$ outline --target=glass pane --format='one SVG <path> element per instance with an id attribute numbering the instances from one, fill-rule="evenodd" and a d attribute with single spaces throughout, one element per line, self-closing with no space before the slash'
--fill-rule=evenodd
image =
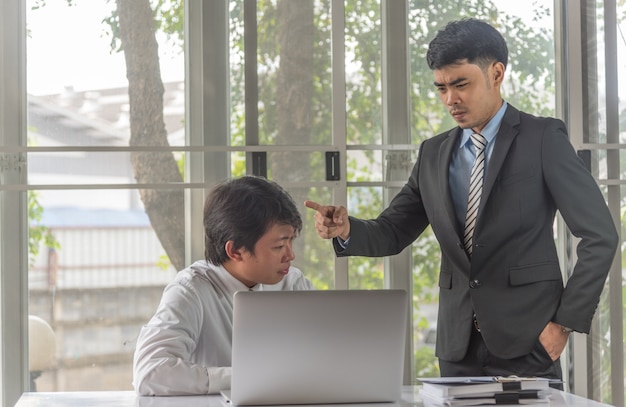
<path id="1" fill-rule="evenodd" d="M 45 2 L 29 0 L 27 4 L 28 145 L 36 149 L 28 153 L 28 176 L 30 184 L 44 186 L 39 190 L 29 190 L 29 314 L 49 325 L 57 337 L 52 361 L 41 361 L 38 354 L 31 354 L 31 387 L 38 391 L 131 390 L 134 343 L 140 328 L 153 314 L 164 287 L 184 262 L 184 191 L 180 189 L 132 189 L 133 183 L 162 184 L 182 181 L 183 154 L 166 151 L 144 152 L 100 152 L 97 148 L 184 145 L 184 59 L 182 53 L 182 3 L 174 2 L 154 11 L 137 8 L 142 2 L 115 2 L 96 0 L 88 2 Z M 158 33 L 142 32 L 155 47 L 139 48 L 127 40 L 121 48 L 118 22 L 131 20 L 136 24 L 143 18 L 150 27 L 155 17 L 160 23 Z M 145 68 L 139 77 L 133 76 L 130 64 L 138 62 Z M 120 184 L 119 188 L 97 189 L 97 185 Z M 137 92 L 138 81 L 147 88 Z"/>
<path id="2" fill-rule="evenodd" d="M 377 181 L 379 182 L 383 180 L 383 165 L 387 165 L 389 163 L 383 161 L 383 157 L 386 153 L 382 151 L 362 150 L 349 150 L 347 153 L 347 178 L 348 182 L 361 182 L 366 181 L 373 182 Z"/>
<path id="3" fill-rule="evenodd" d="M 113 88 L 98 88 L 106 84 L 95 81 L 91 90 L 78 90 L 72 85 L 66 85 L 60 92 L 41 95 L 29 93 L 28 101 L 29 145 L 37 147 L 56 147 L 69 144 L 77 146 L 128 146 L 130 139 L 130 111 L 127 85 Z M 184 145 L 184 82 L 180 81 L 164 83 L 163 106 L 163 116 L 161 121 L 167 131 L 167 140 L 170 145 Z M 29 56 L 37 51 L 35 47 L 29 52 Z M 32 75 L 45 75 L 45 71 Z M 38 87 L 34 92 L 41 91 Z"/>
<path id="4" fill-rule="evenodd" d="M 382 140 L 382 124 L 381 55 L 382 33 L 381 29 L 380 0 L 374 0 L 364 1 L 358 0 L 345 1 L 345 29 L 346 109 L 347 134 L 348 144 L 380 144 Z"/>
<path id="5" fill-rule="evenodd" d="M 110 18 L 116 12 L 114 3 L 104 0 L 92 1 L 88 4 L 59 2 L 45 2 L 43 6 L 36 0 L 28 0 L 27 26 L 29 31 L 27 47 L 29 146 L 128 146 L 130 136 L 129 81 L 127 77 L 125 61 L 118 37 L 112 38 L 112 29 L 105 18 Z M 155 36 L 159 43 L 159 55 L 142 55 L 146 64 L 160 67 L 159 75 L 154 78 L 153 91 L 146 90 L 145 103 L 151 106 L 160 106 L 162 114 L 154 115 L 143 114 L 135 109 L 135 126 L 149 126 L 153 132 L 160 131 L 171 145 L 182 145 L 184 140 L 184 63 L 181 44 L 167 39 L 162 31 Z M 153 133 L 154 139 L 134 137 L 134 144 L 154 145 L 156 137 Z"/>
<path id="6" fill-rule="evenodd" d="M 63 191 L 29 191 L 30 243 L 29 294 L 29 315 L 41 318 L 51 326 L 56 336 L 56 350 L 54 364 L 32 374 L 41 374 L 36 381 L 37 391 L 58 391 L 130 389 L 135 338 L 140 328 L 152 315 L 160 298 L 163 287 L 176 273 L 144 209 L 109 205 L 106 201 L 99 207 L 93 205 L 93 191 L 67 191 L 63 200 Z M 139 191 L 115 191 L 101 190 L 102 195 L 124 193 L 137 196 Z M 119 199 L 128 203 L 131 199 Z"/>
<path id="7" fill-rule="evenodd" d="M 428 45 L 438 30 L 450 21 L 468 17 L 478 18 L 492 23 L 501 31 L 507 42 L 509 50 L 509 62 L 502 91 L 504 100 L 517 108 L 539 116 L 554 116 L 555 106 L 553 2 L 549 0 L 532 1 L 532 6 L 526 3 L 503 0 L 477 0 L 464 3 L 464 8 L 459 8 L 457 2 L 411 0 L 409 12 L 409 46 L 411 70 L 411 102 L 412 106 L 411 135 L 413 144 L 420 144 L 423 140 L 457 126 L 439 99 L 433 84 L 433 74 L 426 64 L 425 56 Z M 437 286 L 440 258 L 439 246 L 431 230 L 427 230 L 413 245 L 413 262 L 414 296 L 418 299 L 414 301 L 415 357 L 416 376 L 438 375 L 438 368 L 433 349 L 436 331 L 438 293 Z"/>
<path id="8" fill-rule="evenodd" d="M 229 22 L 230 30 L 230 50 L 229 59 L 230 69 L 229 73 L 230 77 L 230 123 L 231 145 L 236 146 L 241 146 L 245 145 L 245 119 L 246 115 L 245 106 L 246 95 L 245 88 L 245 64 L 244 41 L 244 1 L 230 1 L 230 18 Z"/>
<path id="9" fill-rule="evenodd" d="M 589 13 L 589 19 L 594 19 L 594 5 L 595 7 L 595 21 L 588 23 L 589 30 L 594 29 L 594 32 L 588 34 L 590 39 L 587 51 L 587 65 L 584 73 L 587 77 L 583 79 L 587 81 L 589 112 L 588 126 L 584 140 L 586 143 L 608 143 L 607 137 L 606 106 L 606 89 L 605 62 L 604 5 L 602 1 L 591 2 L 586 11 Z M 595 177 L 599 173 L 594 173 Z"/>
<path id="10" fill-rule="evenodd" d="M 325 187 L 312 187 L 308 188 L 294 187 L 288 184 L 283 185 L 289 192 L 295 200 L 303 219 L 303 229 L 300 236 L 295 240 L 294 249 L 296 253 L 296 258 L 294 261 L 294 265 L 302 270 L 305 276 L 310 279 L 315 289 L 331 289 L 335 288 L 334 267 L 334 261 L 335 257 L 332 250 L 332 243 L 328 240 L 321 239 L 313 226 L 315 223 L 313 210 L 304 207 L 304 200 L 310 200 L 321 203 L 331 202 L 332 194 L 332 189 Z"/>
<path id="11" fill-rule="evenodd" d="M 352 289 L 382 289 L 384 281 L 384 258 L 376 258 L 355 256 L 349 258 L 348 286 Z M 352 187 L 348 189 L 348 213 L 352 216 L 363 219 L 371 219 L 376 217 L 383 209 L 382 205 L 383 199 L 383 189 L 380 187 Z"/>
<path id="12" fill-rule="evenodd" d="M 271 0 L 257 2 L 257 54 L 259 143 L 271 145 L 306 145 L 329 144 L 331 140 L 331 91 L 330 2 L 321 0 L 309 0 L 296 2 Z M 238 34 L 236 42 L 231 42 L 236 63 L 231 74 L 240 80 L 244 62 L 241 57 L 242 37 Z M 233 108 L 239 118 L 242 111 L 243 96 L 239 94 L 244 88 L 240 86 L 233 89 L 232 101 L 238 103 Z M 238 120 L 238 127 L 233 131 L 233 135 L 241 134 L 244 121 Z M 230 23 L 238 26 L 242 23 Z"/>
<path id="13" fill-rule="evenodd" d="M 585 9 L 590 15 L 588 20 L 594 19 L 595 32 L 591 36 L 590 46 L 588 52 L 587 76 L 589 100 L 588 104 L 589 116 L 589 143 L 615 144 L 624 139 L 624 115 L 623 98 L 626 93 L 623 80 L 625 45 L 623 32 L 625 13 L 624 4 L 600 1 L 593 3 L 595 7 L 589 6 Z M 624 382 L 617 384 L 618 388 L 613 388 L 618 370 L 624 370 L 624 360 L 615 357 L 616 348 L 624 346 L 624 330 L 612 324 L 618 316 L 624 317 L 624 280 L 622 275 L 611 274 L 605 283 L 605 288 L 599 302 L 591 334 L 591 346 L 590 350 L 592 363 L 590 371 L 594 398 L 600 401 L 611 404 L 624 404 L 613 398 L 614 392 L 623 391 Z M 594 176 L 601 180 L 607 179 L 611 181 L 624 179 L 622 158 L 623 150 L 607 149 L 591 150 L 591 166 Z M 613 185 L 601 185 L 609 204 L 614 207 L 619 203 L 622 220 L 621 236 L 623 236 L 624 188 Z M 617 44 L 617 66 L 612 66 L 607 61 L 614 61 L 606 52 L 605 39 L 615 32 L 606 25 L 613 15 L 617 17 Z M 609 90 L 618 85 L 616 95 Z M 617 84 L 613 77 L 617 69 Z M 623 265 L 624 253 L 622 249 L 621 257 Z M 622 298 L 618 306 L 617 298 Z M 619 101 L 613 101 L 617 95 Z M 614 42 L 609 40 L 609 47 Z"/>
<path id="14" fill-rule="evenodd" d="M 61 184 L 72 185 L 90 184 L 94 185 L 115 184 L 157 183 L 161 184 L 182 182 L 183 163 L 182 152 L 108 152 L 86 151 L 55 151 L 47 152 L 36 151 L 28 153 L 28 167 L 29 185 L 57 185 Z M 99 203 L 97 196 L 99 192 L 94 192 L 93 201 Z M 112 200 L 112 196 L 107 200 Z"/>

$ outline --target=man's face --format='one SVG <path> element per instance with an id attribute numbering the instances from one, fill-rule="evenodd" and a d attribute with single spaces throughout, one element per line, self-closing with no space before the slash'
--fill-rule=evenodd
<path id="1" fill-rule="evenodd" d="M 449 65 L 434 71 L 434 82 L 441 100 L 457 123 L 462 128 L 470 128 L 479 134 L 487 123 L 497 112 L 502 104 L 500 88 L 504 74 L 504 65 L 500 63 L 492 63 L 485 72 L 477 65 L 464 62 Z"/>
<path id="2" fill-rule="evenodd" d="M 275 224 L 258 240 L 252 253 L 244 249 L 240 249 L 240 255 L 239 262 L 235 276 L 237 278 L 249 287 L 251 287 L 259 283 L 264 284 L 275 284 L 281 281 L 288 272 L 291 262 L 295 257 L 293 250 L 293 241 L 296 236 L 293 226 L 282 224 Z"/>

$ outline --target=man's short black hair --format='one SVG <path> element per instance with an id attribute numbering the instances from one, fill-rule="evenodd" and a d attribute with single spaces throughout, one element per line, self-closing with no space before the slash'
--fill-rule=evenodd
<path id="1" fill-rule="evenodd" d="M 476 64 L 484 69 L 492 62 L 502 62 L 506 68 L 508 61 L 508 50 L 506 42 L 500 32 L 490 25 L 477 19 L 464 19 L 448 23 L 444 29 L 438 31 L 434 39 L 430 42 L 426 57 L 428 65 L 431 70 L 441 69 L 445 66 L 458 63 L 466 59 L 468 63 Z"/>

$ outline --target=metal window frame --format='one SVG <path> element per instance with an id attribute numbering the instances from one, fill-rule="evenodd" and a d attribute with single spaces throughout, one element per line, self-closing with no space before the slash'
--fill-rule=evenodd
<path id="1" fill-rule="evenodd" d="M 138 185 L 108 185 L 40 186 L 28 185 L 23 167 L 25 152 L 38 150 L 26 147 L 26 118 L 25 3 L 20 0 L 0 1 L 0 159 L 0 372 L 2 406 L 12 406 L 28 387 L 27 304 L 27 194 L 28 189 L 81 188 L 137 188 Z M 186 131 L 188 139 L 186 171 L 187 235 L 187 260 L 202 257 L 200 220 L 205 187 L 228 176 L 228 151 L 240 150 L 250 152 L 285 148 L 278 146 L 248 146 L 241 148 L 228 147 L 229 122 L 228 113 L 229 99 L 228 78 L 228 0 L 216 0 L 211 2 L 186 2 L 186 66 L 187 104 Z M 407 1 L 381 0 L 383 36 L 383 146 L 346 146 L 344 20 L 344 0 L 331 0 L 332 16 L 333 146 L 342 156 L 341 180 L 316 184 L 333 187 L 335 203 L 346 204 L 349 186 L 383 186 L 386 191 L 385 203 L 403 183 L 404 177 L 386 169 L 385 181 L 378 183 L 346 183 L 346 152 L 351 149 L 387 150 L 391 155 L 415 148 L 408 137 L 409 120 L 408 75 L 406 33 Z M 555 0 L 557 47 L 558 110 L 568 125 L 573 145 L 578 148 L 619 150 L 625 148 L 614 136 L 604 144 L 585 144 L 583 138 L 584 96 L 582 36 L 582 10 L 597 3 L 593 0 L 570 1 Z M 611 270 L 610 296 L 612 355 L 612 403 L 624 405 L 623 320 L 621 290 L 621 254 Z M 590 398 L 597 394 L 587 375 L 587 366 L 595 360 L 584 335 L 575 335 L 572 340 L 573 392 Z M 386 287 L 412 288 L 410 254 L 403 253 L 386 263 Z M 620 191 L 619 160 L 611 159 L 608 180 L 598 180 L 609 187 L 609 207 L 618 221 Z M 336 288 L 348 288 L 348 259 L 335 260 Z M 606 56 L 616 55 L 615 33 L 609 29 L 605 34 Z M 606 85 L 607 106 L 617 106 L 617 87 Z M 606 63 L 607 83 L 617 83 L 617 66 Z M 607 113 L 609 134 L 617 134 L 614 110 Z M 605 13 L 605 27 L 614 27 L 615 13 Z M 412 381 L 412 367 L 405 372 L 405 381 Z M 615 0 L 606 0 L 605 10 L 615 6 Z M 313 150 L 320 146 L 300 146 L 296 149 Z M 412 350 L 407 352 L 408 363 L 412 366 Z M 167 185 L 149 185 L 156 188 L 172 188 Z M 564 253 L 571 252 L 570 246 L 563 248 Z M 117 151 L 102 147 L 101 151 Z"/>
<path id="2" fill-rule="evenodd" d="M 23 191 L 8 191 L 0 191 L 0 377 L 2 384 L 0 391 L 0 399 L 3 406 L 13 406 L 22 394 L 29 386 L 27 331 L 28 296 L 27 273 L 28 260 L 27 211 L 27 193 Z M 25 7 L 23 0 L 0 1 L 0 146 L 24 146 L 26 141 L 26 63 L 25 44 L 26 40 Z M 19 185 L 26 183 L 25 154 L 0 152 L 0 185 Z"/>
<path id="3" fill-rule="evenodd" d="M 557 36 L 557 76 L 558 80 L 557 110 L 568 126 L 570 139 L 576 150 L 607 150 L 606 164 L 607 168 L 607 179 L 598 179 L 597 170 L 591 169 L 599 184 L 606 187 L 608 205 L 617 227 L 621 231 L 621 220 L 620 205 L 621 187 L 626 181 L 620 180 L 619 152 L 626 147 L 619 143 L 618 87 L 617 40 L 616 0 L 606 0 L 600 3 L 596 0 L 583 0 L 579 1 L 555 0 L 555 32 Z M 609 273 L 608 293 L 611 343 L 611 402 L 615 405 L 624 405 L 624 385 L 623 314 L 621 250 L 618 250 Z M 595 370 L 599 357 L 591 335 L 573 334 L 570 340 L 570 352 L 568 366 L 571 370 L 571 391 L 578 395 L 598 400 L 601 396 L 599 385 L 590 372 Z M 597 89 L 597 72 L 589 72 L 590 69 L 603 69 L 589 62 L 592 57 L 595 61 L 597 49 L 595 9 L 599 3 L 604 5 L 604 65 L 605 89 Z M 587 121 L 597 121 L 597 99 L 603 90 L 606 109 L 606 121 L 607 139 L 605 143 L 590 143 L 585 132 Z M 576 259 L 575 248 L 578 239 L 563 239 L 565 253 L 569 255 L 567 262 L 570 271 Z M 599 328 L 596 318 L 592 330 Z"/>

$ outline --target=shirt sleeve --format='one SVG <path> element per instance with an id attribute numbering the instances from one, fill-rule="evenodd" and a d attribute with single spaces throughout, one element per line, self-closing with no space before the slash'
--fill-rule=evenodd
<path id="1" fill-rule="evenodd" d="M 346 249 L 348 246 L 350 239 L 351 238 L 349 238 L 345 240 L 341 239 L 340 237 L 336 237 L 337 242 L 339 246 L 343 249 Z"/>
<path id="2" fill-rule="evenodd" d="M 189 362 L 199 337 L 202 325 L 202 306 L 196 291 L 183 284 L 172 284 L 166 288 L 156 313 L 147 325 L 142 328 L 137 341 L 133 366 L 133 384 L 137 393 L 144 396 L 186 395 L 218 393 L 220 390 L 230 388 L 231 367 L 209 367 Z"/>

